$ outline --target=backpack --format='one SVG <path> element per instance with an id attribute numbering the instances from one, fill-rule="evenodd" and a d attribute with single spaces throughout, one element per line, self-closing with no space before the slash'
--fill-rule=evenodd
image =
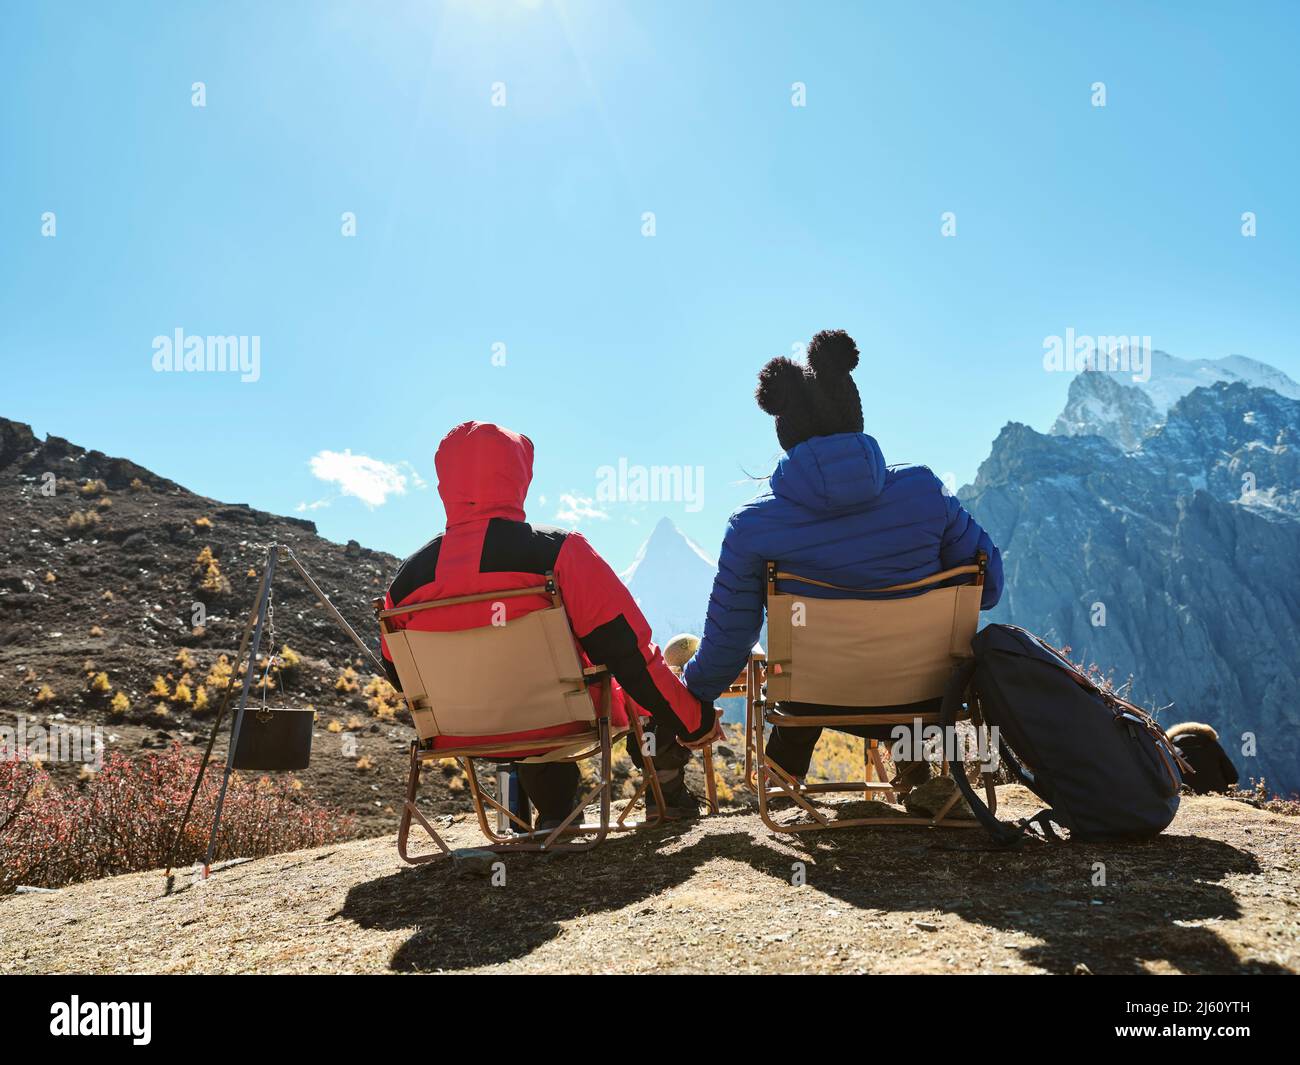
<path id="1" fill-rule="evenodd" d="M 956 670 L 944 697 L 941 722 L 952 726 L 962 701 L 976 700 L 985 724 L 998 729 L 997 751 L 1013 777 L 1049 804 L 1033 817 L 1015 824 L 999 821 L 975 793 L 960 766 L 953 776 L 971 809 L 996 842 L 1011 846 L 1023 841 L 1034 823 L 1049 837 L 1058 838 L 1050 822 L 1066 827 L 1076 840 L 1131 839 L 1154 836 L 1168 826 L 1179 807 L 1180 760 L 1173 744 L 1149 714 L 1095 683 L 1060 652 L 1030 632 L 1012 625 L 990 624 L 972 639 L 973 660 Z"/>

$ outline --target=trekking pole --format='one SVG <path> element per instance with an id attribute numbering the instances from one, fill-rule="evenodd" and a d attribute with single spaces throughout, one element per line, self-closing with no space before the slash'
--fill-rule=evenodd
<path id="1" fill-rule="evenodd" d="M 228 684 L 220 703 L 185 811 L 169 849 L 165 872 L 166 890 L 170 891 L 173 881 L 172 872 L 181 840 L 196 801 L 218 735 L 233 696 L 233 686 Z M 257 617 L 257 603 L 249 614 L 235 659 L 236 668 L 241 667 Z M 269 587 L 265 581 L 259 595 L 259 603 L 265 598 Z"/>
<path id="2" fill-rule="evenodd" d="M 248 697 L 256 664 L 256 657 L 262 636 L 271 589 L 277 555 L 277 545 L 273 543 L 268 550 L 256 620 L 239 702 L 233 722 L 225 769 L 217 801 L 210 838 L 203 865 L 203 879 L 208 877 L 213 856 L 221 817 Z"/>

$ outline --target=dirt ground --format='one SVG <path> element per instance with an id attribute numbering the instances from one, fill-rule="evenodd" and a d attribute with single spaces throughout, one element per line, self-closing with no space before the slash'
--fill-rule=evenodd
<path id="1" fill-rule="evenodd" d="M 610 842 L 588 854 L 505 857 L 505 883 L 494 887 L 491 870 L 469 858 L 403 868 L 389 836 L 229 865 L 198 884 L 186 870 L 168 895 L 160 872 L 135 874 L 0 900 L 0 973 L 333 973 L 456 972 L 623 973 L 651 972 L 799 973 L 1282 973 L 1300 970 L 1300 822 L 1220 798 L 1191 797 L 1167 832 L 1151 842 L 1128 844 L 1032 844 L 1017 853 L 992 850 L 979 830 L 861 829 L 804 837 L 774 836 L 748 808 Z M 1004 812 L 1025 816 L 1039 805 L 1030 794 L 1010 785 L 999 790 Z M 445 832 L 452 846 L 473 847 L 480 841 L 476 827 L 460 814 Z"/>

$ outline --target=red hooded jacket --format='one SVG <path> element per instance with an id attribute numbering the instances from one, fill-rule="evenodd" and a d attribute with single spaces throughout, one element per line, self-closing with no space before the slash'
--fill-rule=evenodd
<path id="1" fill-rule="evenodd" d="M 453 596 L 532 586 L 546 571 L 553 571 L 585 663 L 607 665 L 615 679 L 611 714 L 615 726 L 628 722 L 624 692 L 640 711 L 685 740 L 699 739 L 711 729 L 714 718 L 668 668 L 641 612 L 620 579 L 579 533 L 526 523 L 523 504 L 532 476 L 533 446 L 528 437 L 489 423 L 467 422 L 453 428 L 441 442 L 435 455 L 439 491 L 447 514 L 447 528 L 403 563 L 388 590 L 386 608 Z M 396 616 L 394 623 L 428 631 L 458 630 L 490 625 L 493 602 L 485 601 Z M 577 723 L 552 729 L 457 739 L 456 743 L 500 742 L 581 731 L 585 726 Z M 503 599 L 507 620 L 551 605 L 546 596 Z M 382 651 L 390 682 L 401 688 L 385 642 Z"/>

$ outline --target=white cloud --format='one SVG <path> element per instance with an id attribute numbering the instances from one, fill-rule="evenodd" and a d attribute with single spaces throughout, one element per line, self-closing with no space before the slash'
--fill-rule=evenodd
<path id="1" fill-rule="evenodd" d="M 342 452 L 324 450 L 311 457 L 310 466 L 313 474 L 320 480 L 337 485 L 341 495 L 356 497 L 371 507 L 383 505 L 390 495 L 404 495 L 407 489 L 407 476 L 401 469 L 402 464 L 394 465 L 363 455 L 353 455 L 349 449 Z M 329 504 L 327 499 L 316 503 L 298 505 L 301 511 Z M 424 484 L 412 472 L 419 488 Z"/>
<path id="2" fill-rule="evenodd" d="M 572 523 L 576 525 L 585 520 L 608 520 L 609 514 L 595 506 L 591 498 L 569 493 L 562 493 L 559 498 L 559 508 L 554 516 L 554 520 Z"/>

